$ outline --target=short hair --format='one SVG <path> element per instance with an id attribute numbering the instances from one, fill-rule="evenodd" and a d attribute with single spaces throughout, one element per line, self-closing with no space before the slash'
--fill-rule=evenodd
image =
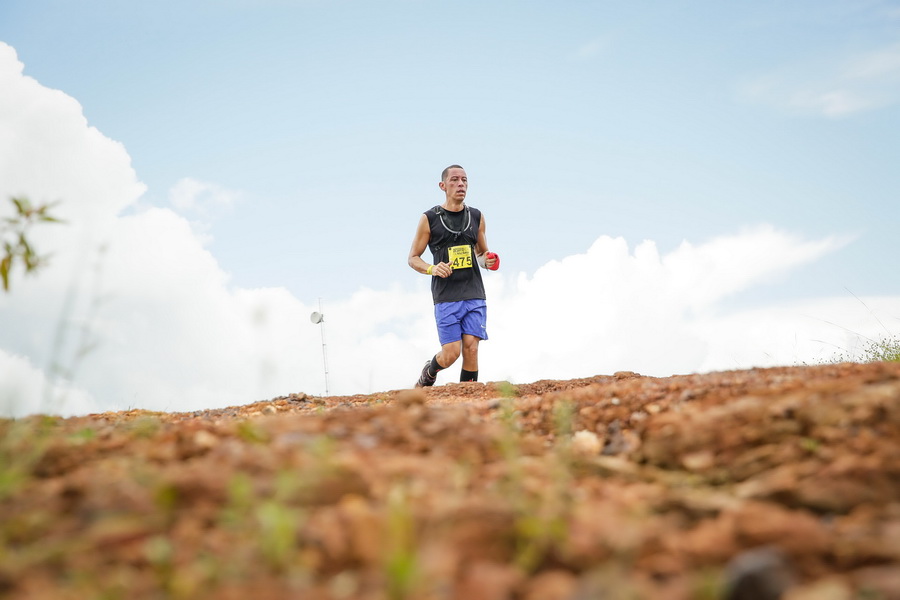
<path id="1" fill-rule="evenodd" d="M 442 172 L 441 177 L 441 181 L 445 181 L 448 173 L 450 169 L 456 168 L 463 169 L 462 165 L 454 164 L 445 168 Z"/>

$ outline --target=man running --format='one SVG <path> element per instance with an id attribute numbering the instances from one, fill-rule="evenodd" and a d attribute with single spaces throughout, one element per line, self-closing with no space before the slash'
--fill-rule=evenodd
<path id="1" fill-rule="evenodd" d="M 418 272 L 432 277 L 431 286 L 441 351 L 426 363 L 415 387 L 433 386 L 438 372 L 451 366 L 462 353 L 463 358 L 460 381 L 478 381 L 478 349 L 480 341 L 488 339 L 486 328 L 486 299 L 484 286 L 479 267 L 495 270 L 499 267 L 499 258 L 495 253 L 489 252 L 485 234 L 485 221 L 480 211 L 465 204 L 468 182 L 465 170 L 460 165 L 451 165 L 442 172 L 439 188 L 445 192 L 445 202 L 428 210 L 420 218 L 408 259 L 408 265 Z M 433 255 L 433 264 L 428 263 L 421 258 L 427 246 Z"/>

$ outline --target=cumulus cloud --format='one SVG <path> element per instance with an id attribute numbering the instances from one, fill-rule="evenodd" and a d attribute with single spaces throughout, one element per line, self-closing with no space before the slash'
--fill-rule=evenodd
<path id="1" fill-rule="evenodd" d="M 717 306 L 726 297 L 778 277 L 841 247 L 847 240 L 832 238 L 807 241 L 765 225 L 733 235 L 720 237 L 698 245 L 686 242 L 668 254 L 661 256 L 652 240 L 639 244 L 631 253 L 624 238 L 600 237 L 586 253 L 551 262 L 537 270 L 531 278 L 521 273 L 516 281 L 498 286 L 492 297 L 492 328 L 503 331 L 487 352 L 505 355 L 527 353 L 527 361 L 511 361 L 502 377 L 524 381 L 540 373 L 540 377 L 569 377 L 621 370 L 635 370 L 654 375 L 696 371 L 708 363 L 716 332 L 704 326 L 716 316 Z"/>
<path id="2" fill-rule="evenodd" d="M 115 214 L 131 203 L 145 191 L 145 186 L 137 180 L 130 158 L 122 145 L 107 138 L 95 128 L 88 125 L 79 102 L 59 91 L 45 88 L 32 78 L 23 75 L 24 67 L 10 46 L 0 43 L 0 125 L 0 179 L 3 195 L 27 195 L 34 203 L 60 201 L 59 216 L 70 220 L 70 228 L 54 231 L 47 241 L 55 249 L 73 241 L 102 234 Z"/>
<path id="3" fill-rule="evenodd" d="M 866 53 L 862 53 L 833 64 L 820 63 L 791 65 L 746 82 L 741 87 L 742 94 L 751 100 L 793 112 L 835 118 L 894 105 L 900 100 L 900 44 L 892 44 Z"/>
<path id="4" fill-rule="evenodd" d="M 833 360 L 839 357 L 862 357 L 867 344 L 885 337 L 895 337 L 900 329 L 900 297 L 879 297 L 861 298 L 840 297 L 815 299 L 747 310 L 734 314 L 711 316 L 695 323 L 694 330 L 708 341 L 708 352 L 696 369 L 700 372 L 744 368 L 751 366 L 767 366 L 801 364 L 816 364 Z"/>
<path id="5" fill-rule="evenodd" d="M 361 289 L 348 298 L 323 300 L 324 322 L 315 326 L 308 317 L 319 305 L 306 305 L 282 288 L 242 289 L 235 287 L 183 212 L 235 200 L 217 185 L 185 178 L 172 189 L 172 206 L 130 211 L 144 191 L 124 148 L 88 125 L 76 101 L 25 76 L 12 48 L 0 44 L 0 196 L 23 194 L 37 201 L 58 200 L 68 224 L 36 230 L 38 250 L 53 250 L 53 263 L 34 278 L 15 279 L 13 293 L 0 295 L 0 416 L 41 412 L 71 414 L 132 408 L 185 411 L 241 404 L 295 392 L 343 394 L 370 393 L 410 386 L 422 365 L 438 348 L 427 278 L 414 278 L 412 287 L 392 286 L 382 290 Z M 481 379 L 521 382 L 632 370 L 651 375 L 800 362 L 825 348 L 847 346 L 847 331 L 829 323 L 839 322 L 863 335 L 875 335 L 872 320 L 846 325 L 846 315 L 862 314 L 855 298 L 720 315 L 721 300 L 754 286 L 766 283 L 840 248 L 847 239 L 806 240 L 765 225 L 706 241 L 685 244 L 663 255 L 651 240 L 630 248 L 624 239 L 601 237 L 585 252 L 545 264 L 533 273 L 487 273 L 490 340 L 482 345 Z M 898 298 L 883 298 L 869 304 L 887 316 L 900 314 Z M 459 365 L 439 375 L 439 384 L 455 380 Z"/>
<path id="6" fill-rule="evenodd" d="M 36 412 L 58 413 L 63 405 L 67 413 L 89 413 L 94 407 L 93 397 L 88 392 L 73 385 L 64 378 L 48 378 L 44 371 L 36 367 L 25 357 L 8 354 L 0 348 L 0 413 L 0 417 L 21 415 Z"/>
<path id="7" fill-rule="evenodd" d="M 174 186 L 169 190 L 168 198 L 170 203 L 177 212 L 190 220 L 191 226 L 198 238 L 207 243 L 212 240 L 212 221 L 224 211 L 231 209 L 240 198 L 240 193 L 211 182 L 200 181 L 189 177 L 185 177 L 176 182 Z"/>
<path id="8" fill-rule="evenodd" d="M 61 92 L 45 88 L 26 75 L 12 48 L 0 43 L 0 191 L 0 199 L 23 194 L 35 202 L 58 201 L 57 212 L 67 224 L 34 228 L 33 240 L 39 252 L 52 254 L 51 263 L 35 277 L 14 279 L 12 293 L 0 296 L 4 323 L 0 335 L 0 354 L 6 375 L 0 383 L 0 414 L 22 414 L 43 410 L 66 413 L 134 407 L 181 410 L 241 402 L 303 388 L 303 364 L 313 364 L 317 346 L 303 347 L 313 334 L 296 325 L 306 308 L 281 290 L 235 290 L 185 218 L 166 208 L 153 208 L 125 216 L 122 210 L 135 204 L 144 192 L 123 146 L 107 138 L 88 124 L 77 101 Z M 216 185 L 180 185 L 174 198 L 185 208 L 196 209 L 205 194 L 218 203 L 225 196 Z M 296 334 L 281 335 L 285 327 Z"/>
<path id="9" fill-rule="evenodd" d="M 238 194 L 214 183 L 199 181 L 192 178 L 182 178 L 169 190 L 169 200 L 176 210 L 198 212 L 206 216 L 223 208 L 228 208 L 232 206 L 237 198 Z"/>

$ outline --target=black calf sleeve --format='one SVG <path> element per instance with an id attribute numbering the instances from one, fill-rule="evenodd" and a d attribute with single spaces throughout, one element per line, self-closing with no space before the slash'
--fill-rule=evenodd
<path id="1" fill-rule="evenodd" d="M 436 354 L 432 359 L 432 360 L 429 366 L 428 371 L 431 376 L 436 376 L 438 372 L 445 368 L 438 363 Z"/>
<path id="2" fill-rule="evenodd" d="M 460 382 L 466 382 L 473 381 L 471 382 L 477 381 L 478 375 L 478 371 L 469 371 L 462 368 L 460 375 Z"/>

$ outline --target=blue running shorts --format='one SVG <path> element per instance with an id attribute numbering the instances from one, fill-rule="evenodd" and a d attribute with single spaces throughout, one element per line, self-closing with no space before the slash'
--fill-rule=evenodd
<path id="1" fill-rule="evenodd" d="M 435 314 L 440 344 L 442 345 L 461 340 L 463 334 L 469 334 L 484 340 L 488 339 L 486 328 L 486 302 L 482 299 L 474 299 L 452 302 L 444 302 L 435 304 Z"/>

